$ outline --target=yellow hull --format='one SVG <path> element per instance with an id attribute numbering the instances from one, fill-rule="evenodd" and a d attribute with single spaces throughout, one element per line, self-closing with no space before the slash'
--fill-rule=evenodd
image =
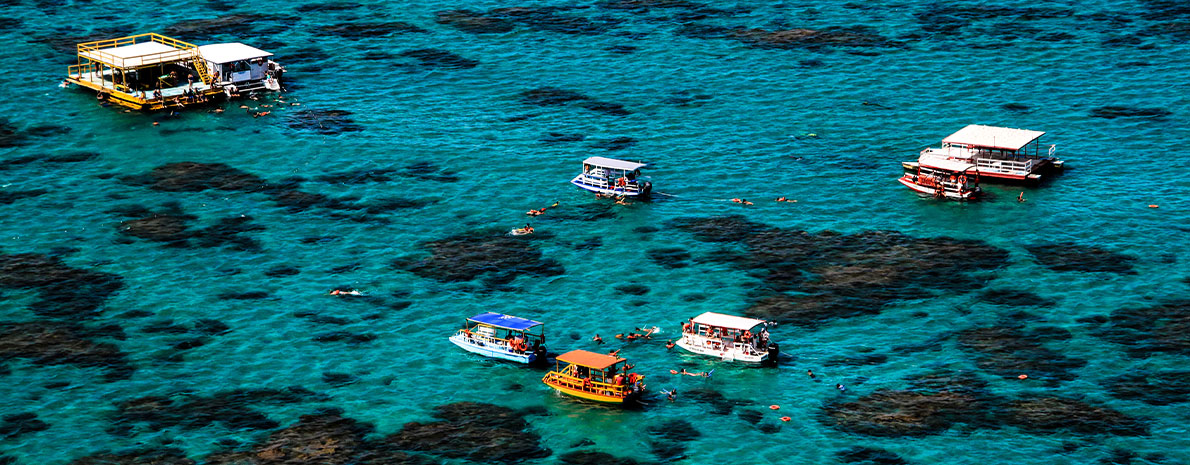
<path id="1" fill-rule="evenodd" d="M 626 400 L 622 397 L 609 396 L 591 392 L 571 388 L 564 386 L 552 384 L 548 382 L 542 381 L 548 386 L 562 393 L 577 397 L 584 399 L 606 403 L 621 404 Z"/>

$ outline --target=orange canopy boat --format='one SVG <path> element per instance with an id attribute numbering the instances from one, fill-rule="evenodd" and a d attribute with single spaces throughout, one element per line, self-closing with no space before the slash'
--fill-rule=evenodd
<path id="1" fill-rule="evenodd" d="M 622 404 L 638 402 L 645 390 L 645 386 L 642 382 L 644 376 L 630 372 L 631 366 L 626 365 L 627 360 L 619 357 L 580 350 L 579 349 L 557 356 L 555 369 L 547 373 L 542 379 L 543 383 L 560 392 L 584 399 L 607 403 Z"/>

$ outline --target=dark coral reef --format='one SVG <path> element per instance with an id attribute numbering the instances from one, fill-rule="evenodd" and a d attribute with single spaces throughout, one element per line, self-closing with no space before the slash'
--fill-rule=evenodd
<path id="1" fill-rule="evenodd" d="M 963 293 L 982 288 L 986 280 L 980 273 L 997 269 L 1008 263 L 1008 251 L 978 241 L 947 238 L 918 238 L 891 231 L 869 231 L 848 235 L 827 231 L 815 233 L 774 228 L 735 215 L 706 218 L 687 218 L 674 221 L 671 225 L 694 234 L 700 240 L 719 243 L 735 243 L 743 246 L 743 253 L 718 253 L 714 258 L 727 261 L 761 279 L 763 285 L 754 292 L 754 304 L 745 311 L 756 317 L 809 326 L 833 319 L 878 313 L 886 305 L 905 299 L 915 299 L 940 293 Z"/>

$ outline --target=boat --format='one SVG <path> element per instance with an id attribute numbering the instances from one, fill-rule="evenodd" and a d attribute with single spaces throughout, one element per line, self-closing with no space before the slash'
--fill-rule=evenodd
<path id="1" fill-rule="evenodd" d="M 920 158 L 913 171 L 904 174 L 899 180 L 902 184 L 919 193 L 939 198 L 962 201 L 975 199 L 982 195 L 982 190 L 978 185 L 981 172 L 974 165 L 962 161 L 930 156 Z"/>
<path id="2" fill-rule="evenodd" d="M 492 312 L 486 312 L 467 319 L 463 327 L 448 338 L 454 344 L 470 352 L 489 357 L 526 364 L 542 364 L 546 362 L 546 349 L 543 323 L 515 316 Z"/>
<path id="3" fill-rule="evenodd" d="M 688 352 L 715 357 L 722 360 L 754 364 L 776 364 L 779 352 L 779 345 L 769 340 L 769 323 L 763 320 L 749 318 L 712 312 L 706 312 L 683 324 L 683 334 L 675 344 Z"/>
<path id="4" fill-rule="evenodd" d="M 640 169 L 648 166 L 646 164 L 602 157 L 590 157 L 583 162 L 583 172 L 572 179 L 571 183 L 584 190 L 604 195 L 645 198 L 650 195 L 652 188 L 652 182 L 641 176 Z"/>
<path id="5" fill-rule="evenodd" d="M 939 158 L 956 161 L 973 165 L 986 180 L 1031 183 L 1039 182 L 1045 173 L 1063 169 L 1065 162 L 1055 157 L 1056 145 L 1050 145 L 1045 156 L 1041 155 L 1040 139 L 1046 132 L 972 124 L 943 139 L 941 148 L 927 148 L 920 152 L 918 162 L 903 162 L 905 170 L 915 170 L 924 158 Z"/>
<path id="6" fill-rule="evenodd" d="M 555 367 L 542 378 L 543 383 L 562 393 L 584 399 L 603 403 L 627 405 L 638 404 L 645 391 L 644 376 L 629 371 L 631 366 L 626 365 L 626 359 L 615 356 L 580 350 L 575 350 L 556 357 Z"/>
<path id="7" fill-rule="evenodd" d="M 99 100 L 137 110 L 154 110 L 177 109 L 257 90 L 280 89 L 280 79 L 285 69 L 269 58 L 274 54 L 240 43 L 224 43 L 199 46 L 155 33 L 138 35 L 80 43 L 77 47 L 77 64 L 69 66 L 65 82 L 96 91 Z"/>

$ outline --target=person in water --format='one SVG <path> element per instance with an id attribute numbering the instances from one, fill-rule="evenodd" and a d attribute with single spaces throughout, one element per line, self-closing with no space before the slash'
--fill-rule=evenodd
<path id="1" fill-rule="evenodd" d="M 596 342 L 598 344 L 603 344 L 604 342 L 600 335 L 596 334 L 592 339 L 592 341 Z"/>
<path id="2" fill-rule="evenodd" d="M 667 351 L 673 348 L 676 344 L 671 340 L 668 340 L 666 344 Z"/>
<path id="3" fill-rule="evenodd" d="M 671 374 L 679 374 L 697 377 L 709 378 L 712 375 L 708 372 L 692 372 L 688 371 L 684 368 L 680 371 L 670 370 Z"/>
<path id="4" fill-rule="evenodd" d="M 1019 195 L 1018 198 L 1018 202 L 1025 202 L 1026 200 L 1023 195 L 1025 195 L 1024 194 L 1023 190 Z"/>

